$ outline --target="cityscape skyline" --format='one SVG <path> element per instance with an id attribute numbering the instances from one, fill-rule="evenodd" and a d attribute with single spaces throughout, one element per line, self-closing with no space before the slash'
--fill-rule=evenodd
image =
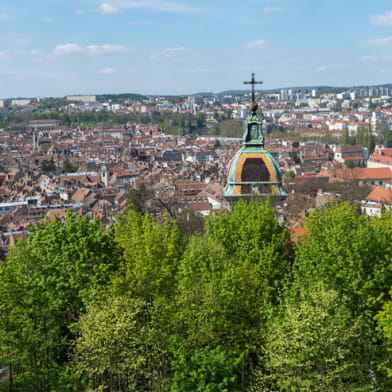
<path id="1" fill-rule="evenodd" d="M 230 0 L 209 2 L 205 1 L 109 0 L 105 1 L 89 0 L 41 0 L 35 3 L 22 0 L 17 3 L 0 5 L 0 32 L 3 39 L 0 48 L 0 97 L 63 96 L 72 94 L 137 93 L 148 95 L 183 95 L 206 91 L 217 92 L 244 89 L 242 82 L 248 79 L 251 72 L 255 72 L 258 80 L 264 81 L 262 89 L 275 89 L 287 87 L 324 85 L 337 86 L 380 85 L 392 82 L 392 6 L 384 0 L 379 1 L 375 4 L 330 1 L 323 4 L 315 4 L 307 0 L 248 0 L 240 3 Z"/>

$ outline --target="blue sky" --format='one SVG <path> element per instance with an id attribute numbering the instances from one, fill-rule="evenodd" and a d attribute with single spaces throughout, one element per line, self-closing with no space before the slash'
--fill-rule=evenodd
<path id="1" fill-rule="evenodd" d="M 264 80 L 263 88 L 318 85 L 348 86 L 392 83 L 392 2 L 384 0 L 279 0 L 101 0 L 0 0 L 0 97 L 64 96 L 68 94 L 91 94 L 137 92 L 147 94 L 187 94 L 204 91 L 218 92 L 230 89 L 243 89 L 242 81 L 250 78 L 251 72 L 255 72 L 257 80 Z"/>

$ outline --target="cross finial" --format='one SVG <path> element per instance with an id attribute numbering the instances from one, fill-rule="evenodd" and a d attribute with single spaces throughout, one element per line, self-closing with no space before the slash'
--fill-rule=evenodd
<path id="1" fill-rule="evenodd" d="M 253 114 L 255 114 L 258 106 L 255 100 L 255 85 L 258 84 L 262 84 L 263 82 L 255 80 L 255 75 L 256 74 L 252 73 L 252 77 L 251 81 L 245 81 L 242 83 L 247 84 L 251 84 L 252 98 L 252 102 L 251 109 Z"/>

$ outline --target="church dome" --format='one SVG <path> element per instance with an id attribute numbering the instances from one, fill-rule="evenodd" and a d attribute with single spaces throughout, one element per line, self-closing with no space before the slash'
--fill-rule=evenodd
<path id="1" fill-rule="evenodd" d="M 264 136 L 263 138 L 261 123 L 257 117 L 255 111 L 253 111 L 248 120 L 244 125 L 244 132 L 242 142 L 242 146 L 233 158 L 230 164 L 227 180 L 227 184 L 224 190 L 224 197 L 229 200 L 234 200 L 243 197 L 260 197 L 283 198 L 287 195 L 282 186 L 281 174 L 278 165 L 273 157 L 264 147 Z"/>

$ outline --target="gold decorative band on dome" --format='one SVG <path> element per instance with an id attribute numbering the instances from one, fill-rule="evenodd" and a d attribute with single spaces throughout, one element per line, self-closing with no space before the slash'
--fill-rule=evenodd
<path id="1" fill-rule="evenodd" d="M 248 158 L 261 158 L 264 163 L 270 175 L 270 181 L 276 183 L 278 182 L 276 172 L 274 167 L 271 161 L 266 154 L 252 154 L 246 153 L 248 154 L 242 154 L 237 162 L 236 166 L 235 177 L 235 183 L 241 183 L 241 177 L 243 169 L 245 163 Z M 241 195 L 241 185 L 235 185 L 233 195 Z M 272 186 L 273 194 L 278 193 L 276 186 Z"/>

